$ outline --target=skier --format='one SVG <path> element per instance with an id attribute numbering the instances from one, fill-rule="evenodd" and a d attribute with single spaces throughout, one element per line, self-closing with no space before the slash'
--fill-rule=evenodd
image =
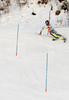
<path id="1" fill-rule="evenodd" d="M 67 38 L 65 38 L 61 35 L 56 32 L 58 31 L 56 31 L 52 28 L 51 24 L 49 25 L 49 20 L 46 20 L 45 22 L 46 26 L 48 26 L 46 29 L 47 30 L 49 30 L 50 36 L 51 34 L 54 38 L 55 39 L 51 39 L 54 41 L 58 39 L 60 39 L 64 41 L 65 43 L 66 39 Z M 45 28 L 44 26 L 40 32 L 39 37 L 42 33 L 42 32 Z"/>

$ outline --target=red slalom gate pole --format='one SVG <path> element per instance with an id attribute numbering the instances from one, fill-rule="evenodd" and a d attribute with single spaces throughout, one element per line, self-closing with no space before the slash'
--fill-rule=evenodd
<path id="1" fill-rule="evenodd" d="M 50 16 L 51 12 L 49 10 L 49 23 L 48 27 L 50 27 Z M 49 30 L 48 28 L 47 37 L 49 34 Z"/>
<path id="2" fill-rule="evenodd" d="M 58 27 L 53 27 L 56 28 L 61 28 L 65 26 L 60 26 Z"/>

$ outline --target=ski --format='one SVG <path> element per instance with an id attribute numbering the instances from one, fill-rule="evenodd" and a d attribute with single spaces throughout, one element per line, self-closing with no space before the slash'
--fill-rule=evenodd
<path id="1" fill-rule="evenodd" d="M 53 38 L 52 41 L 54 41 L 58 40 L 58 38 Z"/>
<path id="2" fill-rule="evenodd" d="M 56 38 L 52 39 L 52 41 L 61 40 L 58 38 L 54 39 Z M 67 39 L 68 38 L 64 38 L 63 41 L 65 43 Z"/>
<path id="3" fill-rule="evenodd" d="M 64 44 L 66 41 L 68 39 L 63 37 L 63 39 L 57 38 L 53 38 L 52 41 L 61 40 L 63 40 Z M 41 36 L 41 33 L 34 32 L 37 34 L 40 36 Z"/>
<path id="4" fill-rule="evenodd" d="M 64 38 L 64 44 L 66 42 L 67 38 Z"/>

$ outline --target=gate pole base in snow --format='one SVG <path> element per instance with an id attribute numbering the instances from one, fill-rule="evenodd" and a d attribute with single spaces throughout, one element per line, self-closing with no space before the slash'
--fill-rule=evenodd
<path id="1" fill-rule="evenodd" d="M 47 92 L 47 89 L 45 89 L 45 92 Z"/>

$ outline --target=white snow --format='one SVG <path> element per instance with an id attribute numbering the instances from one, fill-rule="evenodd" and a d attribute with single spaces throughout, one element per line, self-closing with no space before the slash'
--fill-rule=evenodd
<path id="1" fill-rule="evenodd" d="M 4 17 L 0 19 L 0 100 L 65 100 L 69 98 L 69 27 L 56 28 L 56 31 L 60 34 L 67 38 L 66 44 L 65 42 L 64 44 L 62 40 L 56 41 L 52 41 L 52 37 L 48 36 L 47 38 L 47 32 L 48 31 L 44 30 L 42 36 L 37 36 L 39 35 L 35 33 L 39 33 L 41 29 L 41 27 L 45 25 L 45 20 L 48 19 L 49 15 L 50 6 L 48 5 L 45 7 L 37 7 L 39 6 L 34 4 L 29 6 L 31 7 L 29 8 L 26 6 L 22 8 L 24 9 L 15 12 L 15 11 L 8 14 L 9 15 L 4 15 Z M 48 89 L 47 93 L 45 93 L 45 89 L 46 73 L 46 55 L 48 52 L 48 84 L 47 89 Z M 60 23 L 58 25 L 56 21 L 57 20 L 57 16 L 54 15 L 54 11 L 52 11 L 51 14 L 51 24 L 54 26 L 52 27 L 61 26 Z M 17 26 L 19 23 L 19 28 L 18 47 L 18 54 L 16 57 L 16 51 L 17 31 Z M 33 10 L 36 14 L 36 16 L 31 15 L 31 14 Z M 62 17 L 65 19 L 64 13 L 61 13 Z M 64 23 L 61 24 L 64 25 Z"/>

